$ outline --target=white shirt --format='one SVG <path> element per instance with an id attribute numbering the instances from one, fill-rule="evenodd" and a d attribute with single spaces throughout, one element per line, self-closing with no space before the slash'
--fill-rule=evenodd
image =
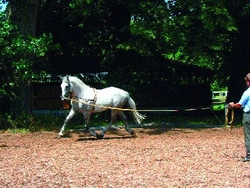
<path id="1" fill-rule="evenodd" d="M 243 111 L 246 112 L 250 112 L 250 86 L 243 94 L 239 102 L 239 104 L 243 107 Z"/>

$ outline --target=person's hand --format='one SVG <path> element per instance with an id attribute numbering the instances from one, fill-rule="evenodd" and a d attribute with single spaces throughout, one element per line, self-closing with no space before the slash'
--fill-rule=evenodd
<path id="1" fill-rule="evenodd" d="M 228 106 L 230 107 L 228 108 L 234 108 L 234 102 L 230 102 Z"/>

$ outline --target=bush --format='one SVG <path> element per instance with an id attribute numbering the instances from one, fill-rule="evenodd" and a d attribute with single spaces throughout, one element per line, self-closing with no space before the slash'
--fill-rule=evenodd
<path id="1" fill-rule="evenodd" d="M 62 125 L 63 119 L 63 118 L 51 115 L 38 115 L 21 113 L 20 115 L 14 118 L 13 115 L 8 114 L 2 115 L 4 114 L 0 114 L 0 123 L 1 121 L 0 128 L 2 130 L 9 130 L 7 129 L 13 130 L 24 129 L 31 132 L 40 131 L 44 130 L 47 131 L 51 131 L 58 130 L 61 125 Z"/>

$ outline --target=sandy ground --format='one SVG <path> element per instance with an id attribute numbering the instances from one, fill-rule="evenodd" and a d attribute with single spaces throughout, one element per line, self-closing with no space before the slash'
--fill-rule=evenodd
<path id="1" fill-rule="evenodd" d="M 16 134 L 10 133 L 0 133 L 0 187 L 87 187 L 91 188 L 96 187 L 154 187 L 238 187 L 243 188 L 250 187 L 250 162 L 244 163 L 240 161 L 241 156 L 245 156 L 245 150 L 243 140 L 243 133 L 242 128 L 233 129 L 231 132 L 222 128 L 200 129 L 176 129 L 168 130 L 163 128 L 159 129 L 148 129 L 136 128 L 137 138 L 132 137 L 123 130 L 114 131 L 106 134 L 104 139 L 98 140 L 86 133 L 71 133 L 69 137 L 56 139 L 57 133 L 51 132 L 21 133 Z"/>

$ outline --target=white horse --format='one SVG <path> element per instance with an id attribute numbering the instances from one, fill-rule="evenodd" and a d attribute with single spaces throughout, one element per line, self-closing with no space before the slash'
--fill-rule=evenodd
<path id="1" fill-rule="evenodd" d="M 89 129 L 89 125 L 90 115 L 97 112 L 102 112 L 108 109 L 103 107 L 105 106 L 109 107 L 122 108 L 126 105 L 127 107 L 132 109 L 132 113 L 135 120 L 139 125 L 145 117 L 136 111 L 136 106 L 134 100 L 129 96 L 128 92 L 118 88 L 114 87 L 110 87 L 102 89 L 95 89 L 90 87 L 84 83 L 76 77 L 72 76 L 66 76 L 61 78 L 62 80 L 61 86 L 62 92 L 62 100 L 71 97 L 71 105 L 72 107 L 68 115 L 65 120 L 63 125 L 59 133 L 59 137 L 63 136 L 63 132 L 68 121 L 75 115 L 77 111 L 83 114 L 84 116 L 86 127 L 92 135 L 102 139 L 105 133 L 112 125 L 115 121 L 118 114 L 125 122 L 125 130 L 132 135 L 135 135 L 134 131 L 129 128 L 127 118 L 124 113 L 125 112 L 115 109 L 111 109 L 111 121 L 109 125 L 105 128 L 98 135 L 94 130 Z"/>

